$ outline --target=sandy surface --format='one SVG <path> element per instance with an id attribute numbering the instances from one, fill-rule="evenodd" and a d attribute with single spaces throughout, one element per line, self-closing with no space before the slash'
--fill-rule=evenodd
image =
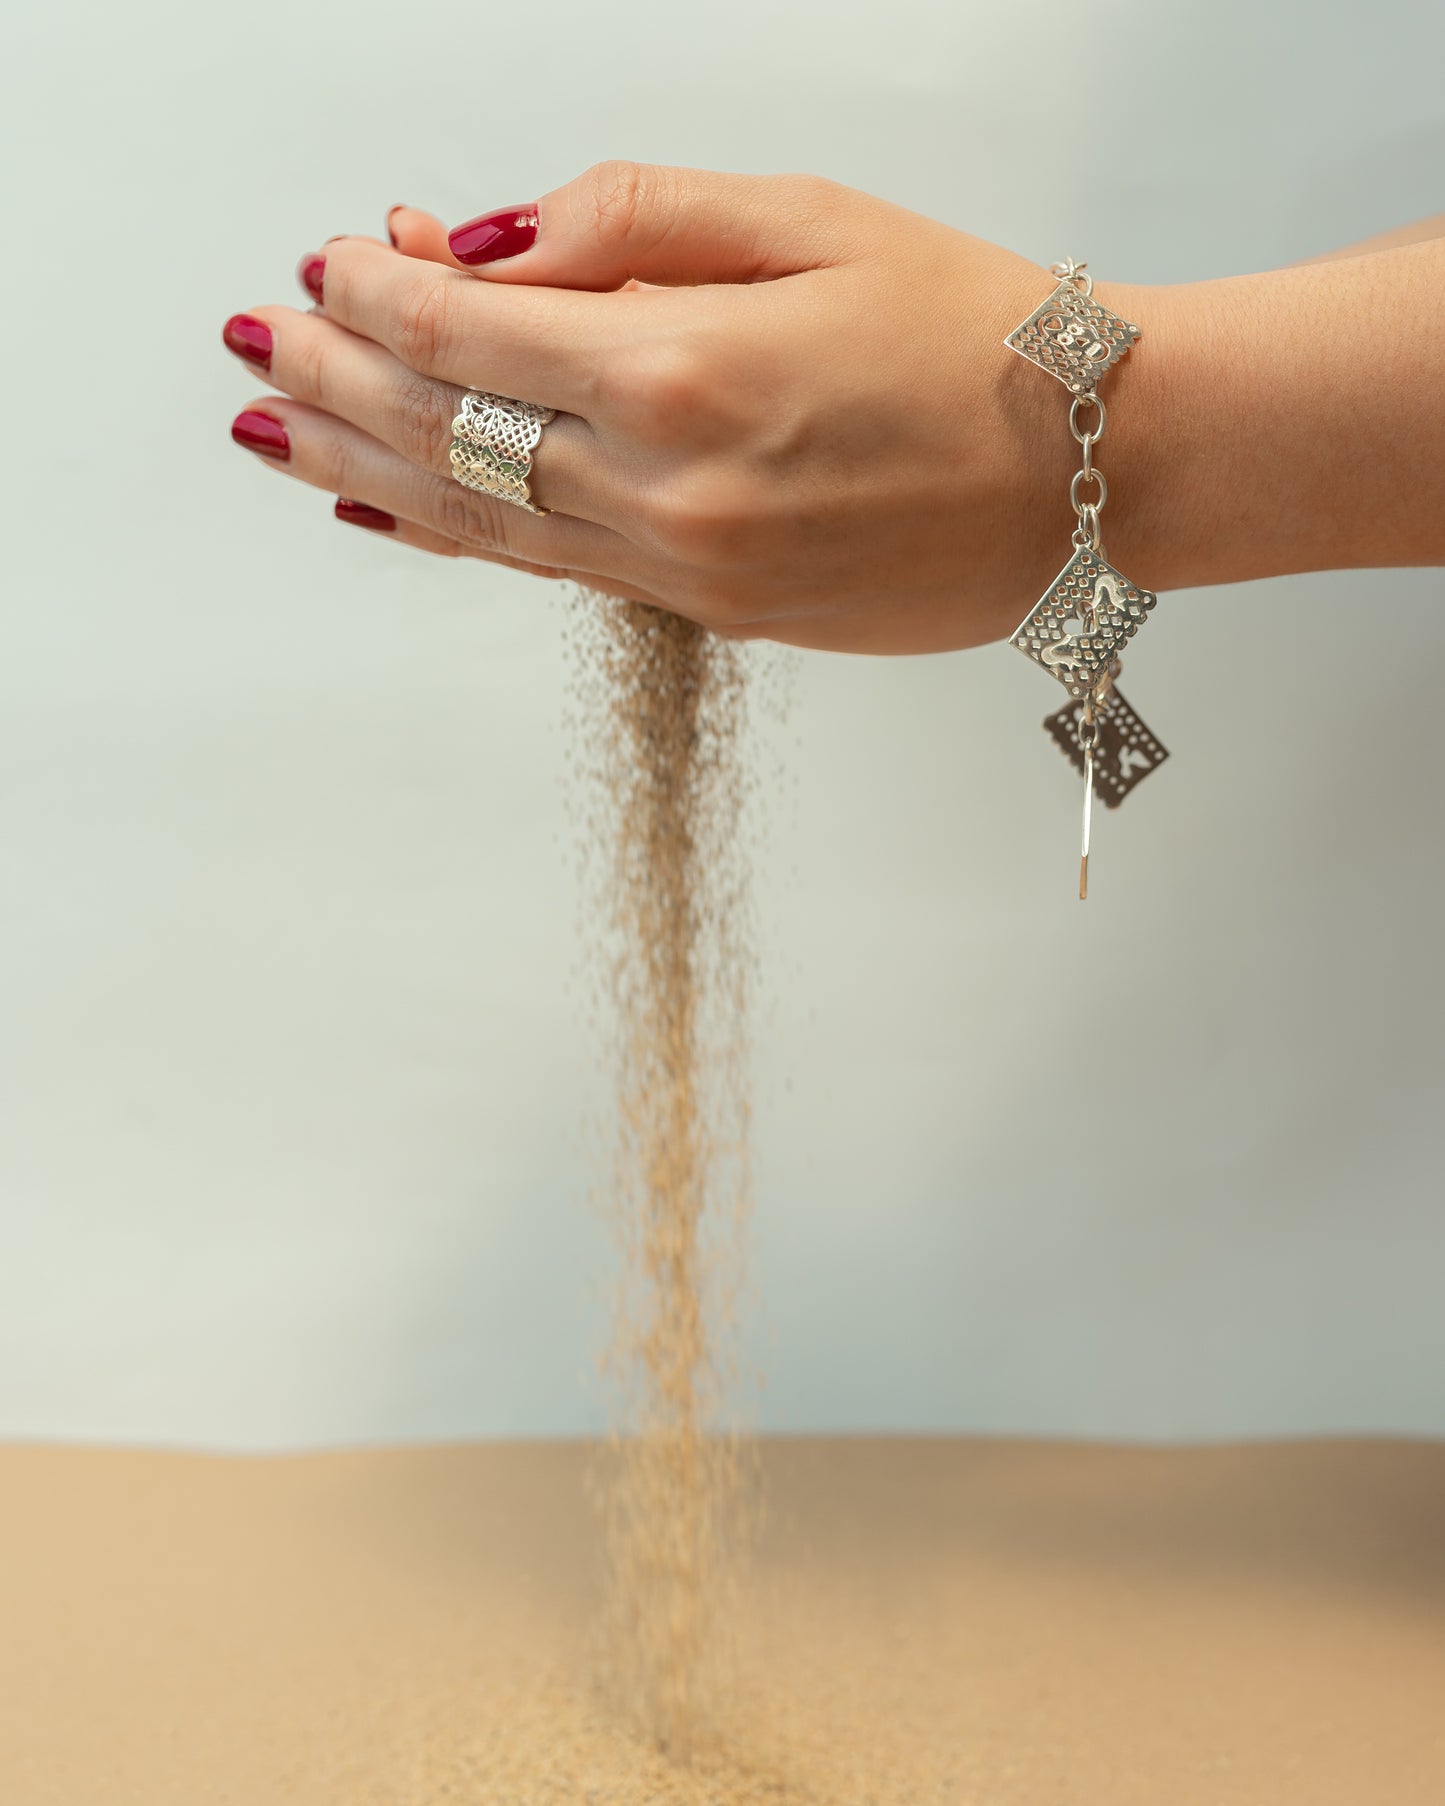
<path id="1" fill-rule="evenodd" d="M 259 1459 L 41 1448 L 0 1449 L 0 1799 L 8 1806 L 195 1806 L 210 1802 L 438 1806 L 802 1803 L 814 1806 L 1438 1806 L 1445 1797 L 1445 1444 L 1343 1442 L 1168 1452 L 995 1442 L 860 1439 L 769 1444 L 770 1520 L 740 1616 L 736 1687 L 694 1770 L 683 1774 L 611 1723 L 591 1691 L 589 1637 L 599 1577 L 576 1445 L 479 1446 Z"/>

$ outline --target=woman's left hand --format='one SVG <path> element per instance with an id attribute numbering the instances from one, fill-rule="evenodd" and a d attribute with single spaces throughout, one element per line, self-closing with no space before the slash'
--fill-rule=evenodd
<path id="1" fill-rule="evenodd" d="M 435 220 L 396 209 L 397 249 L 363 237 L 335 239 L 301 266 L 319 311 L 264 306 L 227 324 L 227 343 L 291 399 L 258 401 L 238 419 L 234 436 L 302 480 L 349 499 L 337 511 L 429 551 L 470 554 L 672 609 L 723 633 L 863 652 L 919 652 L 971 645 L 1008 635 L 1052 576 L 1066 548 L 1070 446 L 1051 387 L 1001 342 L 1049 291 L 1053 278 L 1021 257 L 901 208 L 816 177 L 748 177 L 611 162 L 546 197 L 452 234 L 452 249 L 492 258 L 470 273 L 457 265 Z M 539 516 L 462 487 L 450 475 L 451 421 L 468 386 L 557 408 L 535 453 L 530 483 Z M 1129 318 L 1128 290 L 1099 292 Z"/>

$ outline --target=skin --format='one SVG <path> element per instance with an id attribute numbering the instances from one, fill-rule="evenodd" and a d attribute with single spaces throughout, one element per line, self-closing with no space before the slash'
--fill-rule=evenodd
<path id="1" fill-rule="evenodd" d="M 465 271 L 452 261 L 440 221 L 405 207 L 389 216 L 397 247 L 348 236 L 325 246 L 324 308 L 254 307 L 274 336 L 268 380 L 282 393 L 252 404 L 286 425 L 292 457 L 271 468 L 395 515 L 401 542 L 442 556 L 471 555 L 674 610 L 727 634 L 835 650 L 900 654 L 967 647 L 1008 636 L 1069 555 L 1069 479 L 1079 465 L 1064 388 L 1001 343 L 1054 285 L 1045 266 L 891 204 L 815 177 L 761 177 L 606 162 L 540 200 L 537 243 L 516 257 Z M 1445 215 L 1287 269 L 1165 287 L 1095 282 L 1095 297 L 1143 329 L 1142 341 L 1100 383 L 1109 421 L 1095 456 L 1111 487 L 1102 520 L 1106 554 L 1135 581 L 1157 591 L 1314 569 L 1445 564 L 1445 345 L 1437 299 L 1445 289 Z M 449 475 L 450 422 L 466 385 L 555 406 L 530 483 L 542 518 L 462 488 Z"/>

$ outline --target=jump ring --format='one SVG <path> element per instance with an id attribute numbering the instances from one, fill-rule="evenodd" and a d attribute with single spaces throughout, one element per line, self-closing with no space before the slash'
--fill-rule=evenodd
<path id="1" fill-rule="evenodd" d="M 1092 295 L 1093 279 L 1087 272 L 1087 266 L 1085 262 L 1070 258 L 1050 265 L 1050 273 L 1061 281 L 1069 281 L 1083 285 L 1080 292 L 1086 297 Z"/>
<path id="2" fill-rule="evenodd" d="M 1103 557 L 1100 525 L 1097 507 L 1091 503 L 1084 503 L 1079 511 L 1080 525 L 1075 529 L 1071 537 L 1073 545 L 1080 550 L 1088 549 Z"/>
<path id="3" fill-rule="evenodd" d="M 1081 470 L 1075 473 L 1070 485 L 1070 500 L 1075 512 L 1081 514 L 1085 506 L 1091 507 L 1096 515 L 1105 505 L 1108 492 L 1107 484 L 1102 470 L 1092 469 L 1090 474 L 1099 487 L 1099 494 L 1094 502 L 1087 504 L 1080 503 L 1079 488 L 1086 474 Z"/>
<path id="4" fill-rule="evenodd" d="M 1071 401 L 1069 419 L 1070 429 L 1077 442 L 1083 444 L 1091 439 L 1096 442 L 1104 433 L 1106 422 L 1106 409 L 1102 399 L 1093 391 L 1077 396 Z M 1080 432 L 1078 425 L 1078 409 L 1085 404 L 1092 404 L 1098 411 L 1098 422 L 1096 427 L 1087 432 Z"/>

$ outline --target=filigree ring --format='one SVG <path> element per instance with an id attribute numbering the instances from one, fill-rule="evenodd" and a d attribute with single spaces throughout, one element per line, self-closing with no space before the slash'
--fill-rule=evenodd
<path id="1" fill-rule="evenodd" d="M 556 415 L 552 408 L 483 391 L 466 390 L 460 410 L 452 422 L 453 440 L 448 454 L 452 473 L 458 483 L 539 515 L 551 512 L 531 502 L 528 484 L 534 453 L 545 427 Z"/>

